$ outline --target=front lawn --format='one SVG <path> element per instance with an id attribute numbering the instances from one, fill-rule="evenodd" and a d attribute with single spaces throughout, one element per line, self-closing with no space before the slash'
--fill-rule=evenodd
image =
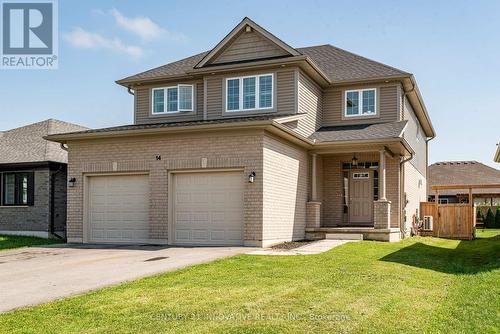
<path id="1" fill-rule="evenodd" d="M 0 251 L 5 250 L 16 248 L 51 244 L 58 243 L 62 243 L 65 241 L 60 240 L 26 236 L 1 235 L 0 236 Z"/>
<path id="2" fill-rule="evenodd" d="M 500 327 L 500 235 L 468 241 L 462 241 L 416 237 L 393 244 L 367 241 L 346 244 L 323 254 L 299 256 L 260 256 L 242 255 L 147 278 L 56 302 L 11 312 L 0 316 L 0 327 L 4 333 L 157 333 L 161 332 L 226 333 L 410 333 L 487 333 L 498 332 Z"/>

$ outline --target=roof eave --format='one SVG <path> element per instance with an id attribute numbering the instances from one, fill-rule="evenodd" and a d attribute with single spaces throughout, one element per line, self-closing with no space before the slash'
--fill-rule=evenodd
<path id="1" fill-rule="evenodd" d="M 340 86 L 360 84 L 369 83 L 373 83 L 383 81 L 400 81 L 406 78 L 408 78 L 412 76 L 413 75 L 409 73 L 407 74 L 396 75 L 384 76 L 372 77 L 356 79 L 338 80 L 332 80 L 331 83 L 332 86 Z"/>
<path id="2" fill-rule="evenodd" d="M 411 102 L 414 107 L 414 110 L 425 132 L 427 137 L 431 139 L 436 136 L 435 130 L 432 123 L 426 107 L 419 89 L 414 76 L 410 75 L 409 77 L 404 78 L 403 83 L 403 88 L 408 96 Z M 411 85 L 411 87 L 407 92 L 404 86 L 405 83 Z"/>
<path id="3" fill-rule="evenodd" d="M 71 141 L 100 139 L 111 138 L 150 135 L 171 134 L 206 131 L 211 131 L 234 130 L 243 129 L 247 130 L 252 129 L 260 129 L 269 131 L 289 140 L 294 143 L 305 148 L 312 148 L 313 141 L 292 131 L 292 130 L 274 120 L 261 120 L 257 121 L 248 121 L 237 123 L 203 124 L 205 125 L 171 127 L 146 129 L 120 130 L 101 132 L 62 134 L 50 135 L 43 138 L 52 141 L 62 143 L 67 143 Z"/>
<path id="4" fill-rule="evenodd" d="M 388 138 L 369 139 L 355 140 L 333 141 L 328 142 L 328 141 L 321 142 L 315 141 L 313 146 L 319 150 L 329 148 L 333 148 L 349 146 L 353 152 L 357 150 L 351 146 L 354 145 L 380 145 L 397 144 L 401 144 L 408 156 L 414 154 L 415 152 L 413 149 L 405 139 L 400 137 L 392 137 Z"/>

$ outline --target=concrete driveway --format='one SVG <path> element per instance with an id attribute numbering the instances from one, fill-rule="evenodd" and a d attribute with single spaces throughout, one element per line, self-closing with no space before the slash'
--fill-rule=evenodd
<path id="1" fill-rule="evenodd" d="M 0 312 L 4 312 L 15 308 L 33 305 L 134 279 L 167 271 L 171 271 L 188 266 L 212 261 L 221 258 L 248 252 L 251 248 L 239 247 L 188 247 L 89 245 L 53 245 L 47 246 L 19 249 L 0 252 Z"/>

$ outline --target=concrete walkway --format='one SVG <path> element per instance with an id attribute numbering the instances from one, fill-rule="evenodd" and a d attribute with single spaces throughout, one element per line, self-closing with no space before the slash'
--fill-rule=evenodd
<path id="1" fill-rule="evenodd" d="M 279 256 L 298 255 L 304 255 L 317 254 L 322 253 L 328 251 L 333 248 L 348 242 L 354 242 L 360 240 L 319 240 L 303 246 L 294 249 L 286 250 L 262 249 L 248 252 L 247 254 L 252 255 L 275 255 Z"/>
<path id="2" fill-rule="evenodd" d="M 18 249 L 0 252 L 0 313 L 17 308 L 37 304 L 72 295 L 167 271 L 171 271 L 188 266 L 208 262 L 225 257 L 248 252 L 249 248 L 243 247 L 174 247 L 152 246 L 53 245 L 48 246 Z"/>

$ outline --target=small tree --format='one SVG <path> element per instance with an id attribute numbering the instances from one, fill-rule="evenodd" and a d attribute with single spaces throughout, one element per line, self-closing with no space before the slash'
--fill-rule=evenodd
<path id="1" fill-rule="evenodd" d="M 476 220 L 478 221 L 482 221 L 480 222 L 484 221 L 484 216 L 482 211 L 481 208 L 478 207 L 477 209 Z"/>
<path id="2" fill-rule="evenodd" d="M 498 206 L 496 210 L 495 219 L 495 228 L 500 228 L 500 206 Z"/>
<path id="3" fill-rule="evenodd" d="M 495 225 L 495 217 L 491 208 L 491 206 L 488 210 L 486 217 L 484 221 L 485 227 L 489 228 L 493 228 Z"/>

